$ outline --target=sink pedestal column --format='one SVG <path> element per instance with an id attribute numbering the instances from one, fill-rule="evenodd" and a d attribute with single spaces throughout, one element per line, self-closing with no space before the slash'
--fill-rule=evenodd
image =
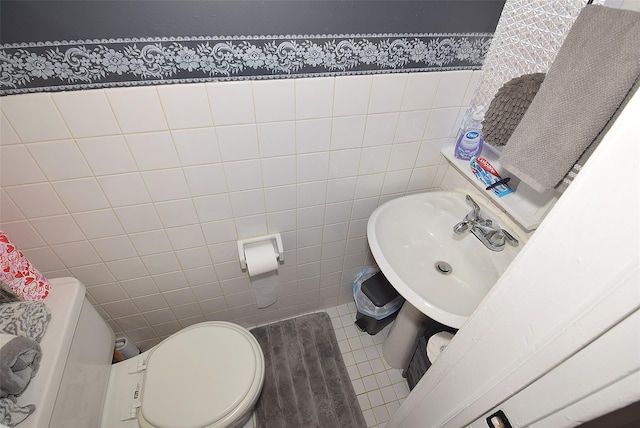
<path id="1" fill-rule="evenodd" d="M 387 363 L 392 367 L 398 369 L 406 369 L 410 362 L 419 338 L 422 332 L 424 322 L 429 318 L 417 309 L 407 301 L 405 301 L 391 328 L 389 333 L 383 344 L 383 355 Z"/>

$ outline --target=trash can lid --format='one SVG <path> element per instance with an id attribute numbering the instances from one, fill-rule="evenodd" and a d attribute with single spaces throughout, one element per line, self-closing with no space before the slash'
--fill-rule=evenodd
<path id="1" fill-rule="evenodd" d="M 373 276 L 363 282 L 362 287 L 362 291 L 376 307 L 383 307 L 399 295 L 397 291 L 389 282 L 382 272 L 378 272 Z"/>

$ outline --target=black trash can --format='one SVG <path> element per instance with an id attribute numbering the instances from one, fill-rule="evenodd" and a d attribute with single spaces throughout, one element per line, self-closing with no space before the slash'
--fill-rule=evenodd
<path id="1" fill-rule="evenodd" d="M 371 335 L 375 335 L 387 325 L 394 320 L 404 300 L 384 276 L 381 272 L 374 269 L 368 269 L 359 274 L 354 283 L 354 298 L 358 311 L 356 317 L 355 323 L 361 330 L 366 332 Z"/>

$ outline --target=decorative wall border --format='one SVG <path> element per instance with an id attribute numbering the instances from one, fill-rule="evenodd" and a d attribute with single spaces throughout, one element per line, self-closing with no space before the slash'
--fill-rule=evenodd
<path id="1" fill-rule="evenodd" d="M 0 45 L 0 95 L 122 86 L 204 81 L 302 77 L 393 72 L 434 71 L 457 69 L 480 69 L 491 42 L 492 33 L 438 33 L 434 34 L 382 34 L 271 36 L 195 37 L 80 40 L 11 44 Z"/>

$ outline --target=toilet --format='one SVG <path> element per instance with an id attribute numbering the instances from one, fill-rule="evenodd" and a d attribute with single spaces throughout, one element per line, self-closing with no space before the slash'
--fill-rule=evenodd
<path id="1" fill-rule="evenodd" d="M 45 302 L 53 314 L 41 344 L 43 355 L 39 371 L 20 398 L 20 403 L 36 405 L 36 410 L 19 427 L 66 427 L 73 426 L 119 428 L 205 428 L 242 427 L 250 419 L 264 382 L 264 356 L 258 343 L 251 333 L 239 325 L 224 321 L 204 322 L 187 327 L 167 338 L 151 349 L 137 356 L 111 365 L 115 337 L 112 330 L 86 298 L 84 285 L 75 278 L 58 278 L 50 280 L 51 291 Z"/>

